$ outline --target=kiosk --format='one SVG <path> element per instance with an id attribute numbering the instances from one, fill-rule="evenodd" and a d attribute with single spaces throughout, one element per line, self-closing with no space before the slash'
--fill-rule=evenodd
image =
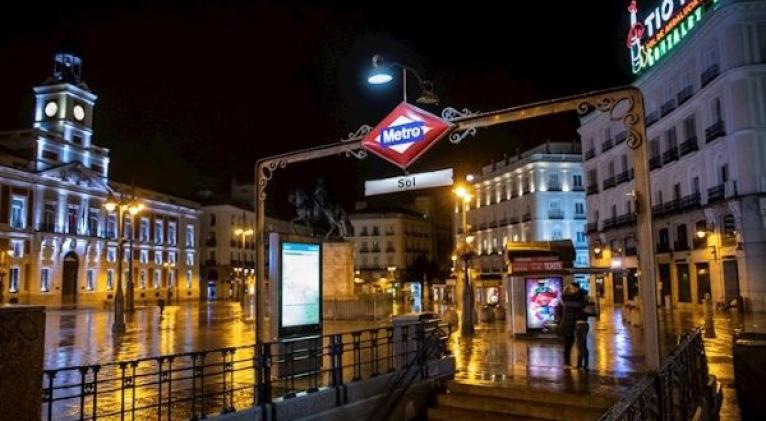
<path id="1" fill-rule="evenodd" d="M 545 242 L 510 242 L 506 245 L 505 260 L 507 271 L 503 282 L 507 296 L 506 300 L 507 304 L 506 330 L 515 336 L 530 337 L 555 337 L 561 298 L 564 286 L 574 280 L 572 270 L 575 253 L 571 240 Z"/>

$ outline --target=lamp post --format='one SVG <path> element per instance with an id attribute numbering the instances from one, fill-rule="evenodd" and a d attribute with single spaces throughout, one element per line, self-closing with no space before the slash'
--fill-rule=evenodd
<path id="1" fill-rule="evenodd" d="M 241 255 L 242 259 L 241 261 L 242 265 L 241 272 L 241 284 L 239 288 L 240 297 L 240 304 L 244 309 L 247 293 L 247 289 L 245 283 L 245 261 L 246 237 L 254 235 L 254 230 L 251 228 L 237 228 L 233 231 L 235 235 L 240 237 L 241 239 L 242 254 Z M 243 221 L 244 223 L 244 216 Z"/>
<path id="2" fill-rule="evenodd" d="M 465 186 L 459 186 L 453 190 L 455 195 L 462 204 L 462 230 L 461 241 L 456 250 L 455 255 L 461 257 L 463 264 L 463 287 L 462 302 L 463 310 L 461 314 L 461 333 L 465 335 L 470 335 L 474 333 L 474 323 L 475 323 L 473 311 L 474 303 L 474 294 L 471 280 L 470 279 L 470 260 L 475 254 L 473 243 L 474 237 L 468 233 L 467 215 L 468 205 L 473 197 Z"/>
<path id="3" fill-rule="evenodd" d="M 139 203 L 133 195 L 127 197 L 121 194 L 119 201 L 110 193 L 106 201 L 103 206 L 107 212 L 117 212 L 118 248 L 118 276 L 114 307 L 114 319 L 112 327 L 113 333 L 125 333 L 125 299 L 122 286 L 122 281 L 123 275 L 122 264 L 124 257 L 124 244 L 125 240 L 124 225 L 124 220 L 126 211 L 131 217 L 131 232 L 133 229 L 132 217 L 139 213 L 143 208 L 143 204 Z M 133 307 L 133 294 L 132 269 L 128 278 L 128 311 L 132 311 Z M 132 243 L 133 231 L 130 234 L 130 267 L 132 268 Z"/>
<path id="4" fill-rule="evenodd" d="M 403 101 L 407 103 L 407 71 L 416 77 L 421 89 L 421 94 L 416 100 L 416 104 L 435 105 L 439 103 L 439 98 L 433 91 L 433 82 L 422 79 L 416 70 L 403 64 L 396 62 L 385 64 L 382 56 L 376 54 L 372 58 L 372 66 L 367 79 L 369 84 L 376 85 L 390 83 L 393 79 L 393 73 L 391 70 L 395 67 L 401 68 L 402 74 L 402 89 Z"/>

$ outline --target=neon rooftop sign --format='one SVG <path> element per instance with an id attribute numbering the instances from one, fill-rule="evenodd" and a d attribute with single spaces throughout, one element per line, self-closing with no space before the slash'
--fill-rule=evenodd
<path id="1" fill-rule="evenodd" d="M 701 20 L 704 14 L 719 2 L 716 0 L 662 0 L 658 6 L 642 14 L 642 19 L 637 18 L 639 12 L 636 0 L 632 0 L 628 8 L 630 15 L 630 28 L 627 38 L 627 45 L 631 54 L 631 66 L 634 74 L 639 74 L 654 65 L 684 39 L 688 34 Z"/>

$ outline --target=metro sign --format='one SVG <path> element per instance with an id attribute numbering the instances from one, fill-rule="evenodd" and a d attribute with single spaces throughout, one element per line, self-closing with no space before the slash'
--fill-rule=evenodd
<path id="1" fill-rule="evenodd" d="M 403 101 L 362 140 L 362 146 L 369 151 L 394 164 L 404 169 L 410 165 L 438 141 L 452 128 L 451 124 L 430 113 Z"/>

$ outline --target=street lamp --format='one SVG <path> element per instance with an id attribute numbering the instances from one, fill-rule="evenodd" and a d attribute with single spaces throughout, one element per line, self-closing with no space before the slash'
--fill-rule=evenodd
<path id="1" fill-rule="evenodd" d="M 118 201 L 110 192 L 103 206 L 106 211 L 110 213 L 117 211 L 118 250 L 118 277 L 117 288 L 115 294 L 114 312 L 115 314 L 112 329 L 113 333 L 125 333 L 125 299 L 122 287 L 122 279 L 123 275 L 122 264 L 124 257 L 124 220 L 126 211 L 131 216 L 131 232 L 133 229 L 133 217 L 139 213 L 143 208 L 143 204 L 139 203 L 133 194 L 128 197 L 121 193 Z M 132 276 L 133 244 L 133 231 L 130 234 L 130 254 L 128 284 L 127 283 L 128 295 L 127 306 L 129 311 L 133 311 L 133 287 Z"/>
<path id="2" fill-rule="evenodd" d="M 461 316 L 461 333 L 469 335 L 474 333 L 474 316 L 473 312 L 474 294 L 469 272 L 470 268 L 470 260 L 475 254 L 475 250 L 473 244 L 475 237 L 468 233 L 467 215 L 468 205 L 473 197 L 466 186 L 458 186 L 452 191 L 455 195 L 462 203 L 462 240 L 458 245 L 456 249 L 453 261 L 456 261 L 459 256 L 463 262 L 464 277 L 463 298 L 462 302 L 463 308 Z"/>
<path id="3" fill-rule="evenodd" d="M 245 261 L 246 237 L 254 235 L 254 230 L 251 228 L 235 228 L 234 231 L 234 235 L 241 238 L 241 245 L 242 249 L 241 260 L 242 267 L 237 270 L 235 269 L 239 277 L 240 269 L 242 274 L 240 280 L 241 284 L 238 289 L 240 305 L 244 308 L 247 293 L 247 289 L 245 283 Z M 244 215 L 243 217 L 243 223 L 244 221 Z"/>
<path id="4" fill-rule="evenodd" d="M 413 68 L 397 62 L 393 62 L 390 64 L 385 64 L 382 56 L 376 54 L 372 58 L 372 65 L 367 80 L 369 84 L 376 85 L 380 85 L 388 83 L 393 80 L 393 75 L 392 68 L 397 67 L 402 68 L 402 83 L 403 101 L 407 103 L 407 71 L 411 72 L 418 81 L 421 89 L 421 95 L 416 100 L 417 104 L 435 105 L 439 103 L 439 98 L 433 91 L 433 84 L 431 81 L 423 80 L 417 72 Z"/>

